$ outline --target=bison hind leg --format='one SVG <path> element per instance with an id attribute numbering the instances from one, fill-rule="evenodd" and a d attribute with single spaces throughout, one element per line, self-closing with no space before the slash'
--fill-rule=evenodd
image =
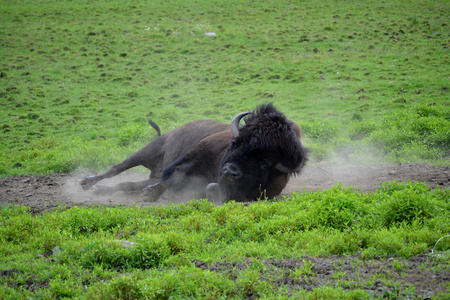
<path id="1" fill-rule="evenodd" d="M 83 189 L 84 190 L 88 190 L 98 182 L 97 176 L 88 176 L 84 178 L 80 181 L 80 184 Z"/>
<path id="2" fill-rule="evenodd" d="M 93 188 L 93 193 L 97 195 L 110 195 L 115 193 L 116 192 L 135 193 L 139 193 L 143 190 L 142 189 L 156 182 L 158 182 L 154 179 L 150 178 L 148 179 L 143 181 L 133 182 L 125 182 L 119 183 L 113 186 L 97 185 Z"/>

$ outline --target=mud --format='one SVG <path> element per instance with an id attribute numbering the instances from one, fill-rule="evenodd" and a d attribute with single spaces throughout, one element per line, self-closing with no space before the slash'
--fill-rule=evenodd
<path id="1" fill-rule="evenodd" d="M 154 203 L 144 202 L 139 193 L 127 193 L 117 192 L 113 195 L 99 196 L 94 193 L 95 188 L 90 191 L 84 191 L 79 184 L 80 180 L 88 174 L 76 173 L 69 174 L 58 174 L 30 176 L 23 176 L 0 178 L 0 205 L 7 204 L 28 205 L 33 213 L 40 213 L 62 205 L 67 207 L 101 205 L 111 206 L 124 205 L 153 205 L 185 202 L 177 197 L 164 196 Z M 437 167 L 426 164 L 410 163 L 408 164 L 360 166 L 307 166 L 299 177 L 292 178 L 282 194 L 288 196 L 294 192 L 321 190 L 329 188 L 340 182 L 344 187 L 351 186 L 359 188 L 361 192 L 374 192 L 382 182 L 395 180 L 404 182 L 408 180 L 425 182 L 432 188 L 440 187 L 445 188 L 450 187 L 450 166 Z M 120 182 L 145 180 L 148 175 L 143 173 L 124 172 L 118 176 L 104 180 L 99 184 L 110 186 Z"/>

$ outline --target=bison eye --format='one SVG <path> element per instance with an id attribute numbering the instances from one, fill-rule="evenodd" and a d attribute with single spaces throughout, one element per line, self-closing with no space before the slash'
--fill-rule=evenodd
<path id="1" fill-rule="evenodd" d="M 237 145 L 236 139 L 233 139 L 229 147 L 229 149 L 232 149 L 238 146 Z"/>
<path id="2" fill-rule="evenodd" d="M 271 169 L 271 167 L 273 163 L 268 159 L 264 159 L 260 161 L 259 162 L 259 168 L 260 172 L 267 172 L 270 167 Z"/>
<path id="3" fill-rule="evenodd" d="M 265 162 L 261 162 L 259 166 L 260 172 L 264 172 L 267 171 L 268 167 L 268 166 Z"/>

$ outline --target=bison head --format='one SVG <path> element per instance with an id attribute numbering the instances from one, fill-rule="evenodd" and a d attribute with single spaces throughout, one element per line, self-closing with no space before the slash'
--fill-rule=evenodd
<path id="1" fill-rule="evenodd" d="M 306 160 L 306 151 L 300 141 L 300 130 L 296 124 L 288 119 L 271 104 L 267 104 L 259 107 L 252 112 L 238 114 L 233 120 L 231 124 L 233 139 L 221 160 L 219 168 L 219 179 L 217 184 L 209 184 L 208 189 L 218 189 L 220 201 L 228 200 L 247 201 L 267 197 L 273 197 L 279 194 L 286 185 L 291 175 L 300 172 Z M 244 118 L 245 126 L 240 127 L 239 122 Z"/>

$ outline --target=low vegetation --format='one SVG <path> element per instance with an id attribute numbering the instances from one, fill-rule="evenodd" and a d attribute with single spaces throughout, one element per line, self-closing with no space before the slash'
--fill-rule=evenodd
<path id="1" fill-rule="evenodd" d="M 305 297 L 313 299 L 327 295 L 368 299 L 378 291 L 372 288 L 378 279 L 387 287 L 380 296 L 388 297 L 390 293 L 419 296 L 412 285 L 405 285 L 401 282 L 412 275 L 407 272 L 409 263 L 403 259 L 429 253 L 422 266 L 436 272 L 448 272 L 448 250 L 450 246 L 449 190 L 430 190 L 424 183 L 383 183 L 375 193 L 363 194 L 350 187 L 344 188 L 338 185 L 328 190 L 294 195 L 288 199 L 276 202 L 265 200 L 249 205 L 231 202 L 218 207 L 206 200 L 195 200 L 182 205 L 141 207 L 101 207 L 64 209 L 33 216 L 24 207 L 2 206 L 0 222 L 0 251 L 2 275 L 0 279 L 0 298 L 49 298 L 64 297 L 114 299 L 189 297 L 215 299 L 219 298 L 272 297 Z M 330 274 L 324 277 L 316 257 L 341 257 L 329 262 Z M 448 283 L 442 282 L 433 296 L 442 297 L 449 289 Z M 346 255 L 355 255 L 351 270 L 345 267 Z M 387 270 L 381 272 L 380 259 Z M 374 273 L 368 266 L 373 265 Z"/>

